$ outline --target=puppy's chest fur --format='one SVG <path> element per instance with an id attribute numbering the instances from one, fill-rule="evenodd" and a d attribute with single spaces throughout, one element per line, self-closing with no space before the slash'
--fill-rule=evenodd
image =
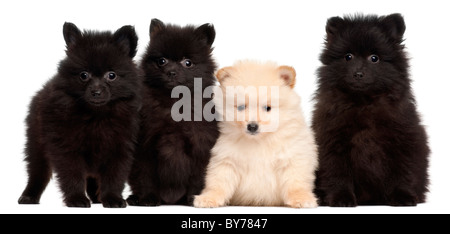
<path id="1" fill-rule="evenodd" d="M 399 121 L 395 118 L 388 114 L 391 107 L 378 103 L 375 105 L 371 105 L 356 107 L 349 110 L 346 112 L 347 119 L 341 123 L 346 123 L 340 128 L 347 132 L 348 148 L 347 150 L 350 154 L 350 160 L 355 174 L 359 176 L 369 176 L 373 178 L 382 178 L 384 173 L 382 169 L 388 166 L 390 156 L 386 151 L 388 146 L 394 143 L 397 139 L 392 133 L 393 129 L 397 128 Z M 344 142 L 342 145 L 346 145 Z"/>
<path id="2" fill-rule="evenodd" d="M 267 149 L 267 146 L 255 145 L 234 153 L 241 155 L 233 158 L 240 180 L 239 184 L 236 189 L 235 193 L 231 200 L 231 204 L 242 205 L 257 205 L 278 206 L 283 205 L 283 201 L 281 191 L 281 185 L 283 182 L 282 171 L 289 160 L 286 156 L 286 152 L 282 147 L 278 147 L 275 149 Z"/>
<path id="3" fill-rule="evenodd" d="M 78 157 L 82 157 L 89 167 L 95 168 L 106 160 L 111 157 L 128 153 L 133 147 L 131 142 L 135 140 L 138 126 L 136 119 L 137 115 L 137 108 L 130 107 L 124 103 L 116 105 L 116 110 L 103 113 L 93 111 L 89 111 L 72 106 L 65 107 L 59 106 L 50 108 L 50 105 L 42 105 L 41 111 L 37 114 L 39 121 L 41 121 L 40 135 L 47 147 L 47 144 L 55 145 L 59 147 L 59 153 L 49 152 L 59 159 L 64 160 L 63 155 L 72 155 Z M 117 109 L 122 109 L 120 112 Z"/>

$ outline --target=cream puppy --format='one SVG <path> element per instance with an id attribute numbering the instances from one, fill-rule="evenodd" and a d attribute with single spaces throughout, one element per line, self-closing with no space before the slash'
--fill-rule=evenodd
<path id="1" fill-rule="evenodd" d="M 194 207 L 217 207 L 229 205 L 256 206 L 286 206 L 298 208 L 302 207 L 306 208 L 317 207 L 317 202 L 313 191 L 315 176 L 315 171 L 318 164 L 316 145 L 313 134 L 305 122 L 300 105 L 300 98 L 293 89 L 295 82 L 295 71 L 292 67 L 280 66 L 270 62 L 262 63 L 251 61 L 241 61 L 230 67 L 225 67 L 218 71 L 216 75 L 220 83 L 220 87 L 214 98 L 216 108 L 223 118 L 219 125 L 221 134 L 212 150 L 212 157 L 208 166 L 205 187 L 201 194 L 195 197 Z"/>

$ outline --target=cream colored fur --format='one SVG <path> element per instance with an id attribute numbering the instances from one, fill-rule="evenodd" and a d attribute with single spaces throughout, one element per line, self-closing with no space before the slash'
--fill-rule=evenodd
<path id="1" fill-rule="evenodd" d="M 280 88 L 278 106 L 272 106 L 272 111 L 265 114 L 279 113 L 279 116 L 270 116 L 270 120 L 265 122 L 275 121 L 275 117 L 279 119 L 278 129 L 273 132 L 261 132 L 255 135 L 249 134 L 246 130 L 247 123 L 251 121 L 260 123 L 260 116 L 247 110 L 233 115 L 245 114 L 245 121 L 223 121 L 219 123 L 221 134 L 212 151 L 212 157 L 208 166 L 206 178 L 206 185 L 201 194 L 195 197 L 194 207 L 216 207 L 230 205 L 255 206 L 286 206 L 299 208 L 304 207 L 317 207 L 316 197 L 313 193 L 313 189 L 315 176 L 314 172 L 318 163 L 316 146 L 313 134 L 305 122 L 300 105 L 300 98 L 293 89 L 295 82 L 295 72 L 293 68 L 284 66 L 280 67 L 273 63 L 261 63 L 249 61 L 242 61 L 237 63 L 232 67 L 227 67 L 218 71 L 217 75 L 224 98 L 219 101 L 217 97 L 215 101 L 219 108 L 227 105 L 223 103 L 226 95 L 236 95 L 232 93 L 225 93 L 227 86 L 276 86 Z M 232 110 L 239 112 L 236 107 L 240 103 L 231 103 Z M 248 97 L 249 100 L 259 97 Z"/>

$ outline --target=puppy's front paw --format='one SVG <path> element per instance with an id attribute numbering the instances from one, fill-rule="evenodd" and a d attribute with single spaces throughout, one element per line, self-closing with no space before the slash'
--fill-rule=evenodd
<path id="1" fill-rule="evenodd" d="M 328 195 L 325 198 L 325 203 L 329 205 L 331 207 L 355 207 L 357 206 L 357 202 L 356 197 L 353 191 L 346 189 L 339 189 L 341 190 L 332 191 L 328 191 Z"/>
<path id="2" fill-rule="evenodd" d="M 127 204 L 124 199 L 119 196 L 109 195 L 111 196 L 107 196 L 103 198 L 102 199 L 102 203 L 103 207 L 108 208 L 125 208 Z"/>
<path id="3" fill-rule="evenodd" d="M 90 208 L 91 206 L 90 200 L 85 196 L 83 195 L 73 195 L 75 196 L 71 196 L 65 199 L 65 203 L 67 207 L 77 207 Z"/>
<path id="4" fill-rule="evenodd" d="M 196 196 L 195 197 L 193 204 L 195 207 L 200 208 L 215 208 L 226 205 L 224 199 L 220 198 L 219 196 L 215 196 L 210 194 L 204 194 Z"/>
<path id="5" fill-rule="evenodd" d="M 316 197 L 315 196 L 312 192 L 309 192 L 300 190 L 296 190 L 289 193 L 288 192 L 288 197 L 286 203 L 287 206 L 294 208 L 315 208 L 318 206 Z"/>
<path id="6" fill-rule="evenodd" d="M 388 202 L 389 205 L 394 206 L 416 206 L 419 200 L 416 195 L 415 196 L 412 192 L 406 191 L 408 190 L 396 189 L 398 190 L 394 191 L 390 198 Z"/>

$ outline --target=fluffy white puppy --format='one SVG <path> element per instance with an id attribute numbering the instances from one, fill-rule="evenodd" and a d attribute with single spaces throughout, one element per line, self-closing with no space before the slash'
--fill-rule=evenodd
<path id="1" fill-rule="evenodd" d="M 217 207 L 229 205 L 256 206 L 286 206 L 299 208 L 317 207 L 317 200 L 313 192 L 315 176 L 315 171 L 318 165 L 317 150 L 313 134 L 304 119 L 300 103 L 300 98 L 293 89 L 295 82 L 295 70 L 291 67 L 278 65 L 270 62 L 262 63 L 251 61 L 240 61 L 233 66 L 220 69 L 216 75 L 220 83 L 220 87 L 216 93 L 215 100 L 216 108 L 223 118 L 219 124 L 221 134 L 212 150 L 212 157 L 208 166 L 205 187 L 201 194 L 195 197 L 194 207 Z"/>

